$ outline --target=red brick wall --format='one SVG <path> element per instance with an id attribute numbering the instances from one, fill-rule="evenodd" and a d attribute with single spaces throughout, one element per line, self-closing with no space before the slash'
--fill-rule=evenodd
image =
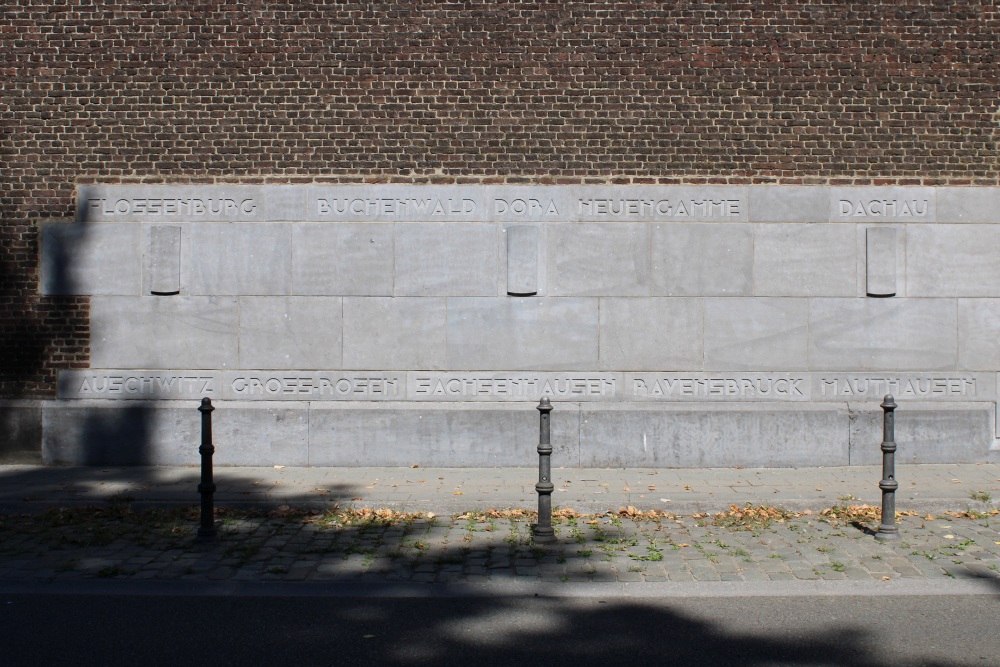
<path id="1" fill-rule="evenodd" d="M 37 288 L 37 224 L 41 219 L 70 217 L 74 185 L 94 181 L 326 180 L 635 182 L 997 184 L 1000 180 L 1000 9 L 991 1 L 755 2 L 337 2 L 172 2 L 6 0 L 0 7 L 0 273 L 0 392 L 50 394 L 55 369 L 88 363 L 88 301 L 84 298 L 41 298 Z"/>

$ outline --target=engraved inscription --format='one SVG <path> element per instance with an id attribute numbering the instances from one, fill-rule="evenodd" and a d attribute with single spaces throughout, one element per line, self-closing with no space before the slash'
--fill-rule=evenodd
<path id="1" fill-rule="evenodd" d="M 741 215 L 741 201 L 736 199 L 663 199 L 583 198 L 578 201 L 578 213 L 586 218 L 601 217 L 664 218 L 735 218 Z"/>
<path id="2" fill-rule="evenodd" d="M 777 378 L 760 376 L 762 377 L 723 378 L 698 377 L 694 378 L 674 377 L 643 378 L 637 377 L 632 379 L 632 389 L 635 396 L 641 398 L 732 398 L 746 400 L 766 398 L 787 398 L 805 397 L 809 387 L 804 377 L 785 377 Z"/>
<path id="3" fill-rule="evenodd" d="M 390 398 L 400 396 L 402 388 L 400 378 L 389 376 L 336 375 L 260 374 L 240 374 L 227 380 L 227 385 L 235 398 L 304 399 L 361 399 Z"/>
<path id="4" fill-rule="evenodd" d="M 909 200 L 899 199 L 840 199 L 839 204 L 839 212 L 841 216 L 885 218 L 906 217 L 927 217 L 929 210 L 929 203 L 927 199 L 913 199 Z"/>
<path id="5" fill-rule="evenodd" d="M 559 210 L 555 201 L 551 199 L 543 200 L 532 198 L 521 199 L 517 198 L 511 199 L 495 198 L 493 202 L 493 210 L 495 214 L 504 216 L 513 215 L 537 219 L 549 216 L 559 216 Z"/>
<path id="6" fill-rule="evenodd" d="M 415 216 L 432 216 L 436 217 L 454 215 L 470 216 L 476 212 L 478 204 L 474 199 L 466 198 L 378 198 L 345 197 L 341 198 L 316 198 L 316 211 L 320 216 L 339 217 L 396 217 L 405 218 Z"/>
<path id="7" fill-rule="evenodd" d="M 106 216 L 144 215 L 149 216 L 189 216 L 195 218 L 209 216 L 223 216 L 234 217 L 242 215 L 247 216 L 253 215 L 257 209 L 257 204 L 253 198 L 238 200 L 230 198 L 199 198 L 182 197 L 178 198 L 121 198 L 117 199 L 91 198 L 87 200 L 87 209 L 91 215 Z"/>
<path id="8" fill-rule="evenodd" d="M 85 374 L 69 386 L 81 398 L 124 397 L 156 398 L 197 396 L 216 393 L 216 378 L 212 376 L 196 375 L 173 375 L 161 374 L 151 375 L 129 374 Z"/>
<path id="9" fill-rule="evenodd" d="M 820 377 L 819 383 L 821 397 L 847 398 L 862 398 L 880 399 L 886 394 L 891 394 L 897 398 L 917 398 L 922 397 L 931 398 L 954 397 L 973 398 L 977 396 L 977 379 L 973 377 L 923 377 L 901 378 L 875 377 Z"/>
<path id="10" fill-rule="evenodd" d="M 657 401 L 801 401 L 810 399 L 811 385 L 808 375 L 772 374 L 750 374 L 728 375 L 666 373 L 643 373 L 626 375 L 627 400 Z"/>
<path id="11" fill-rule="evenodd" d="M 456 375 L 416 375 L 413 379 L 413 399 L 468 400 L 472 399 L 517 400 L 532 400 L 547 396 L 577 400 L 600 398 L 613 398 L 617 395 L 618 383 L 617 377 L 605 375 L 597 376 L 572 376 L 560 375 L 542 376 L 524 375 L 493 377 L 485 377 L 469 374 Z"/>

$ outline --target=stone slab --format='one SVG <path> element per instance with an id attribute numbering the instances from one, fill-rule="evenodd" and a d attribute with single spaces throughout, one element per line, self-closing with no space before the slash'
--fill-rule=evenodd
<path id="1" fill-rule="evenodd" d="M 20 400 L 0 401 L 0 427 L 4 436 L 0 439 L 0 464 L 6 465 L 15 464 L 38 464 L 42 462 L 41 453 L 42 431 L 42 410 L 40 401 Z"/>
<path id="2" fill-rule="evenodd" d="M 186 226 L 182 247 L 182 282 L 186 293 L 193 295 L 289 295 L 291 282 L 291 225 L 282 223 L 264 224 L 194 224 Z"/>
<path id="3" fill-rule="evenodd" d="M 846 225 L 824 224 L 754 224 L 753 256 L 753 293 L 758 296 L 855 296 L 857 292 L 857 247 L 855 231 Z"/>
<path id="4" fill-rule="evenodd" d="M 238 363 L 238 311 L 236 297 L 130 297 L 96 296 L 91 300 L 91 365 L 96 368 L 122 368 L 166 369 L 177 368 L 200 369 L 222 369 L 236 367 Z"/>
<path id="5" fill-rule="evenodd" d="M 946 223 L 952 222 L 965 223 L 1000 223 L 1000 188 L 994 187 L 941 187 L 936 190 L 936 196 L 939 213 L 937 222 Z"/>
<path id="6" fill-rule="evenodd" d="M 751 294 L 753 277 L 753 229 L 751 225 L 720 223 L 711 225 L 676 223 L 654 225 L 651 231 L 651 294 L 655 296 L 741 296 Z"/>
<path id="7" fill-rule="evenodd" d="M 363 400 L 265 403 L 241 401 L 215 401 L 213 428 L 216 465 L 431 466 L 536 466 L 539 418 L 534 403 L 419 403 Z M 556 401 L 552 417 L 553 464 L 576 467 L 788 467 L 871 464 L 881 438 L 881 411 L 876 402 L 816 404 L 744 404 L 693 403 L 662 405 Z M 41 401 L 42 459 L 50 465 L 197 465 L 201 418 L 197 400 L 187 404 L 176 401 L 59 401 Z M 896 421 L 900 463 L 973 462 L 987 460 L 992 445 L 995 403 L 899 402 Z"/>
<path id="8" fill-rule="evenodd" d="M 137 401 L 126 404 L 86 401 L 47 403 L 43 410 L 43 461 L 49 465 L 199 465 L 201 418 L 196 405 L 183 408 L 179 404 Z M 248 405 L 236 402 L 218 402 L 212 415 L 213 443 L 216 449 L 213 460 L 216 465 L 307 465 L 308 413 L 306 404 Z"/>
<path id="9" fill-rule="evenodd" d="M 703 300 L 690 298 L 650 298 L 640 299 L 618 298 L 605 298 L 600 300 L 600 370 L 654 370 L 662 368 L 676 368 L 699 369 L 703 367 Z"/>
<path id="10" fill-rule="evenodd" d="M 494 224 L 445 224 L 395 225 L 394 273 L 394 293 L 397 296 L 496 296 L 498 286 L 498 229 Z"/>
<path id="11" fill-rule="evenodd" d="M 358 466 L 377 465 L 400 466 L 474 466 L 483 467 L 506 466 L 537 466 L 537 454 L 539 421 L 537 412 L 532 406 L 500 404 L 454 405 L 356 404 L 349 409 L 331 408 L 326 404 L 314 406 L 310 413 L 309 466 Z M 553 457 L 561 465 L 577 465 L 578 457 L 576 407 L 571 404 L 558 406 L 553 414 L 551 430 Z"/>
<path id="12" fill-rule="evenodd" d="M 1000 264 L 997 260 L 996 249 L 1000 243 L 1000 225 L 909 225 L 906 234 L 906 255 L 907 259 L 906 282 L 907 295 L 913 297 L 988 297 L 1000 295 Z"/>
<path id="13" fill-rule="evenodd" d="M 42 224 L 40 233 L 41 249 L 41 293 L 47 295 L 138 295 L 141 284 L 140 226 L 134 225 L 98 225 L 78 223 L 48 222 Z"/>
<path id="14" fill-rule="evenodd" d="M 447 368 L 448 317 L 445 298 L 436 297 L 344 297 L 343 366 L 350 369 L 381 368 L 403 370 L 420 369 L 435 370 Z"/>
<path id="15" fill-rule="evenodd" d="M 239 330 L 239 367 L 258 369 L 301 369 L 340 368 L 342 364 L 342 299 L 338 297 L 311 296 L 285 297 L 270 296 L 252 297 L 239 298 L 240 319 Z"/>
<path id="16" fill-rule="evenodd" d="M 809 332 L 809 300 L 800 298 L 705 298 L 704 334 L 705 356 L 704 369 L 709 370 L 754 370 L 765 369 L 804 370 L 809 368 L 808 348 Z"/>
<path id="17" fill-rule="evenodd" d="M 965 369 L 1000 370 L 1000 305 L 1000 299 L 992 298 L 958 299 L 958 368 Z"/>
<path id="18" fill-rule="evenodd" d="M 393 292 L 394 239 L 392 225 L 340 224 L 309 223 L 292 225 L 292 270 L 291 293 L 295 295 L 350 296 L 391 296 Z"/>
<path id="19" fill-rule="evenodd" d="M 955 300 L 947 299 L 815 299 L 810 302 L 809 327 L 809 361 L 811 370 L 896 371 L 946 371 L 957 367 L 958 356 L 957 309 Z"/>
<path id="20" fill-rule="evenodd" d="M 794 407 L 760 404 L 735 407 L 703 403 L 665 406 L 637 405 L 587 404 L 580 408 L 580 466 L 585 467 L 778 467 L 847 465 L 849 449 L 849 414 L 844 405 L 798 405 Z"/>
<path id="21" fill-rule="evenodd" d="M 456 297 L 447 299 L 447 365 L 439 367 L 457 370 L 474 370 L 504 368 L 510 370 L 590 370 L 598 367 L 598 300 L 593 298 L 469 298 Z"/>
<path id="22" fill-rule="evenodd" d="M 748 188 L 749 200 L 749 222 L 784 223 L 830 222 L 829 202 L 830 194 L 829 188 L 820 186 L 756 186 Z"/>
<path id="23" fill-rule="evenodd" d="M 895 411 L 895 430 L 897 477 L 902 485 L 906 483 L 905 464 L 954 463 L 974 463 L 987 461 L 995 438 L 994 427 L 996 403 L 950 403 L 944 408 L 937 403 L 896 401 L 899 407 Z M 877 403 L 851 404 L 851 465 L 874 465 L 882 463 L 883 411 Z"/>
<path id="24" fill-rule="evenodd" d="M 265 215 L 267 221 L 304 221 L 309 219 L 308 192 L 307 187 L 299 185 L 268 185 L 263 187 Z"/>
<path id="25" fill-rule="evenodd" d="M 552 296 L 644 296 L 649 294 L 650 286 L 649 225 L 620 223 L 616 224 L 568 224 L 551 226 L 548 231 L 548 293 Z"/>

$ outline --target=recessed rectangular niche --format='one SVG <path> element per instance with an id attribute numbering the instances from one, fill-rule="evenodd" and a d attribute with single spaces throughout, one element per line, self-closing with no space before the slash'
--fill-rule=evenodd
<path id="1" fill-rule="evenodd" d="M 180 293 L 180 271 L 181 227 L 174 225 L 158 225 L 150 227 L 146 259 L 146 286 L 148 293 L 155 295 L 174 295 Z"/>
<path id="2" fill-rule="evenodd" d="M 519 296 L 534 295 L 538 293 L 538 227 L 534 225 L 514 225 L 507 228 L 507 294 Z"/>
<path id="3" fill-rule="evenodd" d="M 897 277 L 896 250 L 897 242 L 897 229 L 890 227 L 868 227 L 866 231 L 866 292 L 868 296 L 877 297 L 890 297 L 896 295 Z"/>

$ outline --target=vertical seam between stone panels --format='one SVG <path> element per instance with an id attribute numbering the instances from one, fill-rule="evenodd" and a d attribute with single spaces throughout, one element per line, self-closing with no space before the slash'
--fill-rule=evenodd
<path id="1" fill-rule="evenodd" d="M 392 284 L 390 297 L 397 297 L 397 284 L 396 261 L 396 239 L 398 224 L 396 223 L 391 223 L 391 231 L 390 240 L 391 244 L 390 253 L 392 261 Z"/>
<path id="2" fill-rule="evenodd" d="M 646 231 L 646 237 L 645 241 L 646 247 L 646 257 L 647 261 L 646 270 L 646 288 L 645 297 L 650 299 L 653 295 L 653 262 L 652 239 L 652 232 L 653 222 L 643 223 Z"/>
<path id="3" fill-rule="evenodd" d="M 576 467 L 580 468 L 582 464 L 582 403 L 576 403 Z"/>
<path id="4" fill-rule="evenodd" d="M 908 274 L 910 269 L 910 264 L 907 260 L 906 248 L 909 237 L 910 226 L 907 222 L 900 225 L 903 229 L 902 251 L 903 259 L 903 288 L 901 296 L 907 299 L 910 295 L 910 278 Z M 897 258 L 900 254 L 897 250 Z"/>
<path id="5" fill-rule="evenodd" d="M 237 368 L 242 368 L 243 364 L 242 359 L 241 343 L 243 322 L 242 321 L 242 295 L 236 295 L 237 316 L 236 325 L 236 364 Z"/>
<path id="6" fill-rule="evenodd" d="M 700 327 L 699 332 L 701 343 L 701 348 L 702 352 L 701 357 L 701 366 L 698 370 L 701 372 L 706 372 L 707 368 L 706 345 L 706 328 L 705 324 L 706 314 L 706 299 L 703 295 L 696 298 L 699 303 L 699 309 Z"/>
<path id="7" fill-rule="evenodd" d="M 816 297 L 805 297 L 807 306 L 805 323 L 806 331 L 806 356 L 805 365 L 807 372 L 811 373 L 815 371 L 814 365 L 813 354 L 814 342 L 812 338 L 811 324 L 812 320 L 813 302 Z"/>
<path id="8" fill-rule="evenodd" d="M 597 308 L 596 327 L 597 359 L 597 370 L 608 370 L 603 368 L 602 347 L 602 314 L 603 310 L 602 305 L 602 301 L 607 297 L 596 296 Z"/>

